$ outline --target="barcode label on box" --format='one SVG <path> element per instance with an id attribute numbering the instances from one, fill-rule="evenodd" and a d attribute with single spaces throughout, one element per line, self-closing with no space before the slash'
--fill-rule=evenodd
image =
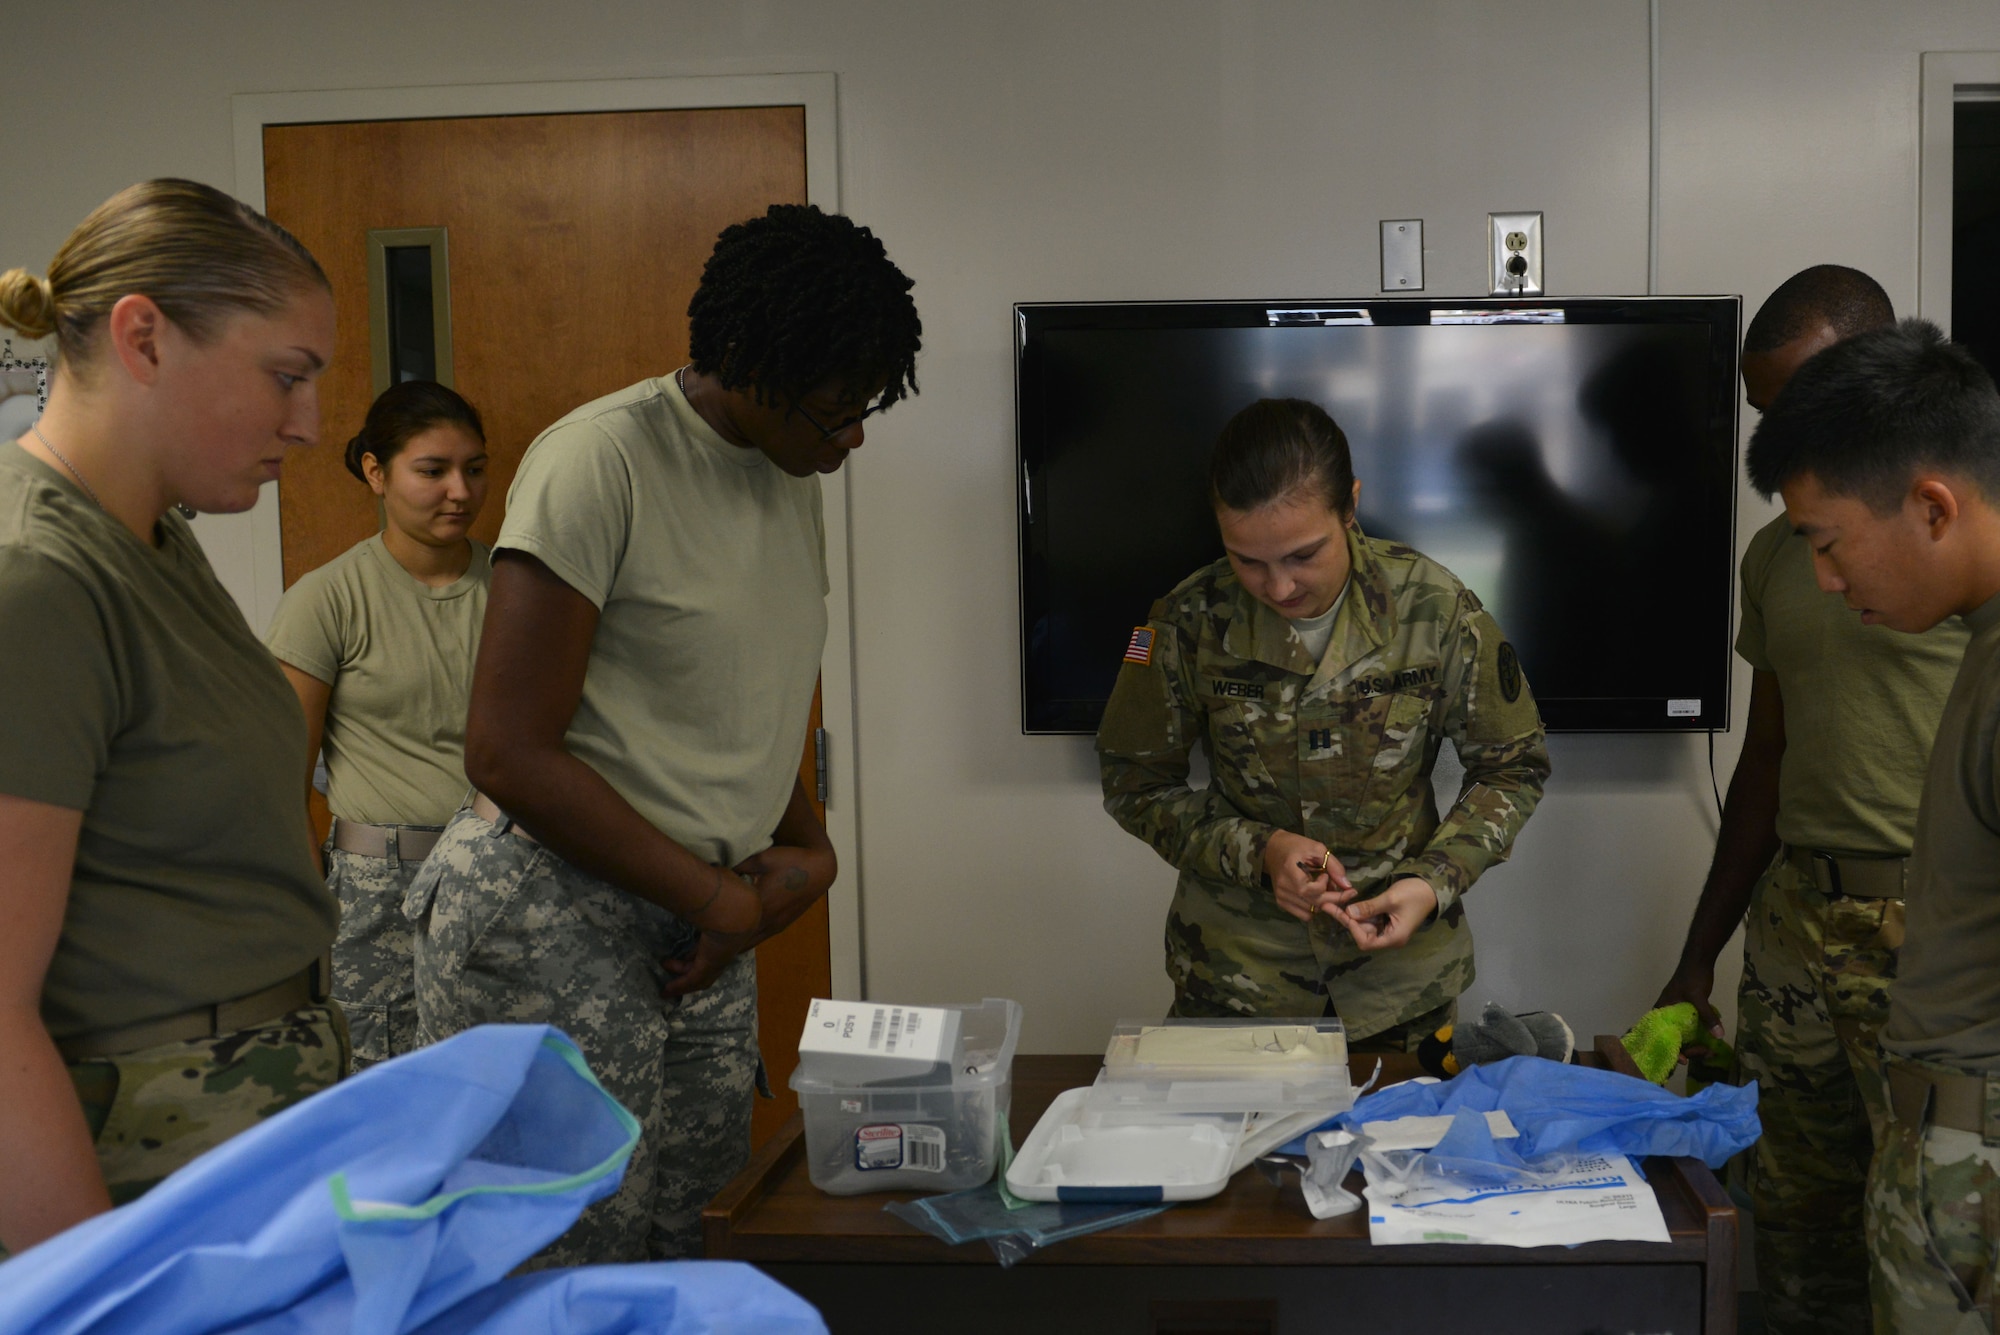
<path id="1" fill-rule="evenodd" d="M 855 1134 L 855 1167 L 861 1171 L 877 1171 L 904 1168 L 920 1172 L 939 1173 L 944 1172 L 947 1138 L 941 1127 L 919 1124 L 873 1124 L 858 1128 Z"/>
<path id="2" fill-rule="evenodd" d="M 1668 699 L 1666 709 L 1669 718 L 1699 717 L 1702 711 L 1700 699 Z"/>
<path id="3" fill-rule="evenodd" d="M 926 1125 L 904 1125 L 906 1166 L 914 1170 L 940 1174 L 945 1168 L 946 1135 L 940 1127 Z"/>

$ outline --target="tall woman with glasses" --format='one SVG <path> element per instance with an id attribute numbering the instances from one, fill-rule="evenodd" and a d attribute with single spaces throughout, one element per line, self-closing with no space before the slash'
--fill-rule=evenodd
<path id="1" fill-rule="evenodd" d="M 308 735 L 305 764 L 308 785 L 323 741 L 333 824 L 325 854 L 328 886 L 341 903 L 340 933 L 333 950 L 333 993 L 350 1019 L 356 1069 L 409 1051 L 418 1044 L 411 933 L 402 905 L 409 882 L 465 796 L 464 735 L 468 696 L 491 570 L 487 547 L 467 536 L 488 495 L 487 451 L 479 413 L 450 388 L 425 380 L 393 385 L 372 404 L 362 430 L 347 445 L 345 463 L 380 498 L 385 528 L 299 580 L 286 594 L 265 637 L 304 707 Z"/>

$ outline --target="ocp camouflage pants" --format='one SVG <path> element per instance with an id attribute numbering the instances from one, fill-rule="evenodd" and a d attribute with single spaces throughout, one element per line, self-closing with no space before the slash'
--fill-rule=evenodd
<path id="1" fill-rule="evenodd" d="M 1887 1014 L 1887 994 L 1902 936 L 1902 901 L 1828 898 L 1781 859 L 1759 879 L 1748 915 L 1736 1043 L 1743 1074 L 1758 1081 L 1762 1136 L 1750 1153 L 1748 1183 L 1754 1211 L 1756 1264 L 1767 1329 L 1777 1335 L 1865 1332 L 1871 1329 L 1862 1203 L 1876 1132 L 1887 1119 L 1876 1036 Z"/>
<path id="2" fill-rule="evenodd" d="M 422 863 L 347 852 L 330 847 L 326 848 L 327 884 L 341 906 L 340 925 L 332 951 L 332 994 L 345 1010 L 352 1035 L 356 1070 L 412 1050 L 417 1044 L 417 1015 L 414 992 L 413 931 L 402 909 L 408 889 Z"/>
<path id="3" fill-rule="evenodd" d="M 2000 1146 L 1988 1145 L 1972 1132 L 1891 1121 L 1868 1181 L 1866 1220 L 1876 1331 L 1888 1335 L 1991 1335 L 1996 1330 L 1994 1297 L 1996 1248 L 2000 1248 Z"/>
<path id="4" fill-rule="evenodd" d="M 73 1063 L 68 1068 L 95 1141 L 99 1163 L 115 1206 L 134 1200 L 192 1159 L 340 1080 L 348 1070 L 349 1044 L 344 1021 L 337 1007 L 317 1006 L 299 1010 L 272 1022 L 218 1037 L 163 1045 L 128 1054 Z"/>
<path id="5" fill-rule="evenodd" d="M 1175 988 L 1174 1015 L 1186 1018 L 1301 1017 L 1337 1013 L 1347 1028 L 1350 1045 L 1386 1034 L 1384 1050 L 1410 1051 L 1453 1014 L 1457 998 L 1474 980 L 1471 940 L 1459 905 L 1396 950 L 1363 954 L 1354 947 L 1346 929 L 1324 914 L 1305 925 L 1277 908 L 1270 888 L 1206 882 L 1184 874 L 1178 883 L 1164 933 L 1166 971 Z M 1363 894 L 1371 895 L 1386 887 L 1370 885 Z"/>
<path id="6" fill-rule="evenodd" d="M 548 1023 L 575 1039 L 602 1085 L 640 1120 L 644 1129 L 617 1194 L 590 1207 L 572 1229 L 529 1263 L 536 1267 L 700 1256 L 700 1210 L 748 1160 L 752 1088 L 757 1061 L 754 957 L 739 957 L 706 990 L 671 1000 L 660 993 L 669 978 L 661 962 L 690 952 L 697 932 L 668 912 L 580 871 L 540 845 L 506 833 L 467 810 L 456 815 L 416 877 L 406 907 L 415 925 L 416 996 L 424 1043 L 481 1023 Z"/>

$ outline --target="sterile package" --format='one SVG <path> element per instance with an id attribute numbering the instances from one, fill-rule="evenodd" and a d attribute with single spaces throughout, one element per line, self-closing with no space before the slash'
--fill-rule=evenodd
<path id="1" fill-rule="evenodd" d="M 1360 1138 L 1346 1130 L 1314 1132 L 1306 1138 L 1308 1163 L 1301 1174 L 1302 1193 L 1314 1218 L 1323 1219 L 1350 1212 L 1361 1205 L 1361 1200 L 1342 1186 L 1360 1151 Z"/>
<path id="2" fill-rule="evenodd" d="M 930 1008 L 949 1012 L 956 1026 L 955 1061 L 928 1077 L 899 1076 L 887 1083 L 818 1078 L 802 1063 L 787 1082 L 798 1094 L 804 1119 L 808 1173 L 813 1185 L 830 1194 L 846 1195 L 885 1190 L 956 1191 L 990 1181 L 1001 1156 L 1000 1137 L 1011 1096 L 1011 1065 L 1018 1042 L 1022 1010 L 1014 1001 L 990 998 L 979 1004 Z"/>
<path id="3" fill-rule="evenodd" d="M 1363 1148 L 1371 1242 L 1378 1245 L 1413 1243 L 1471 1243 L 1524 1247 L 1577 1244 L 1609 1240 L 1667 1242 L 1671 1240 L 1652 1187 L 1627 1157 L 1614 1153 L 1565 1156 L 1558 1167 L 1495 1185 L 1474 1185 L 1463 1178 L 1433 1170 L 1425 1154 L 1405 1151 L 1379 1155 Z"/>
<path id="4" fill-rule="evenodd" d="M 1329 1115 L 1352 1106 L 1354 1095 L 1348 1069 L 1344 1027 L 1336 1017 L 1290 1019 L 1143 1022 L 1119 1022 L 1106 1049 L 1104 1066 L 1090 1097 L 1091 1106 L 1105 1111 L 1159 1109 L 1175 1112 L 1282 1112 L 1319 1108 Z"/>

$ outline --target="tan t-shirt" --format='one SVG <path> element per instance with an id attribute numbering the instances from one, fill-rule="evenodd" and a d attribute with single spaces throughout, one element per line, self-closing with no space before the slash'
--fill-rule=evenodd
<path id="1" fill-rule="evenodd" d="M 536 557 L 601 610 L 580 703 L 565 743 L 655 826 L 705 860 L 732 865 L 767 846 L 791 796 L 826 634 L 826 567 L 819 481 L 788 476 L 759 451 L 726 443 L 692 410 L 671 378 L 659 377 L 585 405 L 549 428 L 532 444 L 513 483 L 496 551 L 515 549 Z"/>
<path id="2" fill-rule="evenodd" d="M 1755 535 L 1742 561 L 1742 608 L 1736 650 L 1754 669 L 1775 673 L 1782 694 L 1786 741 L 1780 772 L 1779 837 L 1792 846 L 1875 856 L 1908 855 L 1933 738 L 1969 635 L 1955 616 L 1919 637 L 1864 624 L 1840 597 L 1817 587 L 1809 544 L 1782 514 Z"/>
<path id="3" fill-rule="evenodd" d="M 2000 751 L 2000 595 L 1964 619 L 1973 635 L 1940 723 L 1923 793 L 1907 896 L 1906 934 L 1881 1041 L 1888 1052 L 1978 1070 L 2000 1069 L 2000 784 L 1996 783 L 1996 753 Z"/>
<path id="4" fill-rule="evenodd" d="M 332 686 L 324 730 L 329 809 L 343 820 L 374 824 L 443 825 L 465 798 L 464 741 L 470 683 L 491 577 L 488 549 L 475 541 L 466 573 L 447 587 L 430 587 L 403 570 L 378 533 L 301 578 L 284 596 L 265 638 L 276 658 Z"/>
<path id="5" fill-rule="evenodd" d="M 64 924 L 42 991 L 42 1018 L 57 1039 L 163 1017 L 254 992 L 296 973 L 331 946 L 338 911 L 313 860 L 302 788 L 306 733 L 296 696 L 211 569 L 189 526 L 171 512 L 160 522 L 161 547 L 143 545 L 63 476 L 11 443 L 0 443 L 0 763 L 0 793 L 84 812 Z"/>

